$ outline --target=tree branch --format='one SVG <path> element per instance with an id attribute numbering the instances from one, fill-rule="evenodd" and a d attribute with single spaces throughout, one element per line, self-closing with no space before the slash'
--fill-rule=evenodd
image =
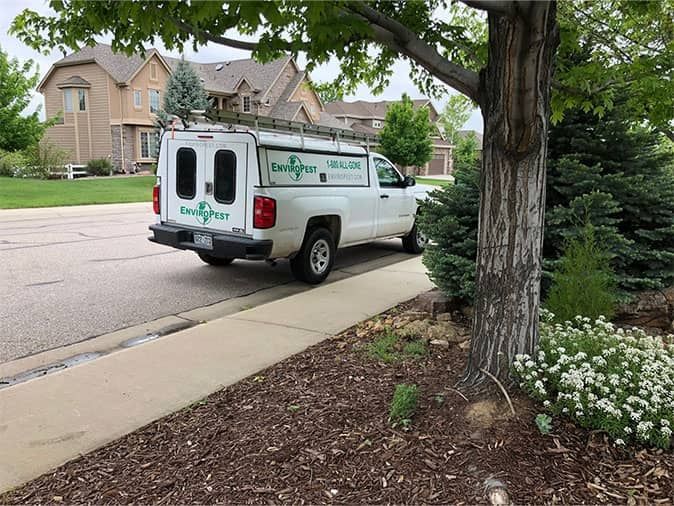
<path id="1" fill-rule="evenodd" d="M 473 8 L 497 15 L 506 16 L 512 16 L 514 13 L 514 6 L 511 1 L 487 0 L 458 0 L 466 5 Z"/>
<path id="2" fill-rule="evenodd" d="M 259 42 L 242 41 L 240 40 L 214 35 L 204 30 L 195 27 L 181 20 L 174 17 L 169 17 L 170 20 L 181 30 L 209 41 L 230 47 L 243 50 L 254 51 L 258 48 Z M 281 49 L 291 51 L 291 44 L 284 40 Z"/>
<path id="3" fill-rule="evenodd" d="M 439 53 L 435 48 L 424 41 L 415 33 L 401 23 L 376 10 L 368 5 L 360 3 L 349 3 L 345 7 L 351 14 L 355 14 L 369 23 L 373 31 L 375 41 L 396 52 L 409 58 L 417 63 L 439 79 L 467 96 L 476 102 L 479 102 L 479 77 L 477 73 L 449 61 Z"/>

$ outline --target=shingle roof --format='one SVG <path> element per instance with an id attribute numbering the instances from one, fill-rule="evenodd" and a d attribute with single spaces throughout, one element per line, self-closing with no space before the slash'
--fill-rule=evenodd
<path id="1" fill-rule="evenodd" d="M 127 56 L 126 54 L 113 52 L 111 46 L 104 44 L 98 44 L 93 47 L 86 46 L 78 51 L 67 56 L 56 62 L 53 66 L 64 66 L 82 63 L 96 62 L 118 82 L 125 82 L 133 76 L 140 66 L 144 63 L 145 59 L 138 55 Z M 152 52 L 157 50 L 151 49 L 148 53 Z"/>
<path id="2" fill-rule="evenodd" d="M 349 126 L 336 118 L 329 113 L 322 111 L 320 115 L 319 119 L 317 123 L 320 125 L 329 127 L 338 128 L 349 130 L 352 130 Z"/>
<path id="3" fill-rule="evenodd" d="M 92 85 L 87 81 L 79 76 L 72 76 L 64 81 L 57 83 L 57 87 L 75 86 L 76 87 L 89 87 Z"/>
<path id="4" fill-rule="evenodd" d="M 264 94 L 272 85 L 278 75 L 292 57 L 286 56 L 264 64 L 259 63 L 252 59 L 235 60 L 210 63 L 201 63 L 188 61 L 202 80 L 203 84 L 206 91 L 217 93 L 232 94 L 236 92 L 235 88 L 244 76 L 258 92 Z M 168 57 L 163 57 L 173 71 L 181 59 Z"/>
<path id="5" fill-rule="evenodd" d="M 326 111 L 334 115 L 341 116 L 341 115 L 380 119 L 385 120 L 386 112 L 390 104 L 399 102 L 400 101 L 387 100 L 383 101 L 373 102 L 359 100 L 354 102 L 338 101 L 332 102 L 325 104 Z M 415 108 L 430 104 L 429 99 L 415 99 L 411 101 L 413 102 Z"/>
<path id="6" fill-rule="evenodd" d="M 303 102 L 282 102 L 279 100 L 272 109 L 270 113 L 271 117 L 288 120 L 293 120 L 293 119 L 301 107 Z"/>

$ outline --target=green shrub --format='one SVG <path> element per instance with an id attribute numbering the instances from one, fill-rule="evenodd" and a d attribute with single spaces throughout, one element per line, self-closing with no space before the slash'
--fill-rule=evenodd
<path id="1" fill-rule="evenodd" d="M 26 149 L 25 153 L 26 159 L 26 167 L 15 175 L 18 177 L 33 177 L 45 179 L 48 178 L 51 172 L 63 172 L 69 157 L 68 151 L 59 147 L 54 143 L 47 139 L 42 139 L 40 142 Z"/>
<path id="2" fill-rule="evenodd" d="M 25 167 L 26 163 L 26 158 L 20 151 L 10 152 L 0 150 L 0 176 L 10 177 L 14 176 L 15 172 Z"/>
<path id="3" fill-rule="evenodd" d="M 431 193 L 432 198 L 424 203 L 423 211 L 418 217 L 420 229 L 433 240 L 427 247 L 423 256 L 423 263 L 428 268 L 431 279 L 445 294 L 463 299 L 468 301 L 472 300 L 475 287 L 475 266 L 477 247 L 477 236 L 479 201 L 479 172 L 476 166 L 465 166 L 454 171 L 455 183 Z"/>
<path id="4" fill-rule="evenodd" d="M 656 132 L 634 125 L 628 109 L 616 100 L 616 107 L 602 118 L 580 111 L 568 111 L 561 122 L 551 127 L 548 148 L 544 249 L 544 291 L 549 288 L 551 273 L 555 270 L 569 240 L 580 237 L 585 223 L 589 222 L 594 226 L 596 238 L 609 252 L 617 284 L 623 295 L 636 290 L 660 289 L 674 284 L 674 176 L 672 152 L 662 148 L 663 137 Z M 474 287 L 479 201 L 479 167 L 464 165 L 455 172 L 456 184 L 434 192 L 434 201 L 425 206 L 419 220 L 421 229 L 431 240 L 423 259 L 431 278 L 445 294 L 472 301 Z"/>
<path id="5" fill-rule="evenodd" d="M 93 175 L 98 176 L 109 176 L 112 171 L 112 164 L 110 160 L 106 158 L 102 158 L 98 159 L 90 160 L 87 164 L 86 168 L 87 172 Z"/>
<path id="6" fill-rule="evenodd" d="M 615 279 L 610 267 L 608 254 L 596 242 L 593 226 L 585 226 L 581 239 L 573 239 L 568 242 L 564 255 L 559 261 L 558 270 L 553 273 L 552 285 L 549 291 L 545 307 L 555 315 L 558 321 L 564 321 L 571 320 L 577 316 L 582 316 L 595 320 L 601 316 L 612 318 L 614 314 L 617 301 Z"/>
<path id="7" fill-rule="evenodd" d="M 416 410 L 418 399 L 418 389 L 417 385 L 398 384 L 395 389 L 392 401 L 391 400 L 389 415 L 389 422 L 394 426 L 409 426 L 413 415 Z"/>
<path id="8" fill-rule="evenodd" d="M 397 361 L 399 358 L 397 351 L 398 339 L 397 335 L 389 331 L 388 331 L 367 345 L 367 352 L 370 357 L 385 363 L 389 363 Z"/>
<path id="9" fill-rule="evenodd" d="M 426 342 L 422 340 L 417 340 L 406 343 L 403 349 L 403 354 L 408 356 L 415 357 L 419 358 L 427 355 L 428 351 L 427 349 Z"/>
<path id="10" fill-rule="evenodd" d="M 396 334 L 389 330 L 368 344 L 366 348 L 369 357 L 385 363 L 391 363 L 396 362 L 407 357 L 418 358 L 427 355 L 427 350 L 426 343 L 422 340 L 406 341 Z"/>
<path id="11" fill-rule="evenodd" d="M 582 427 L 606 432 L 618 446 L 633 442 L 665 448 L 671 445 L 674 420 L 674 348 L 664 343 L 662 338 L 649 336 L 637 329 L 625 331 L 600 318 L 593 322 L 588 318 L 577 318 L 563 324 L 553 323 L 554 315 L 544 311 L 540 331 L 541 338 L 535 356 L 518 355 L 512 368 L 523 389 L 532 397 L 541 402 L 550 413 L 569 417 Z"/>

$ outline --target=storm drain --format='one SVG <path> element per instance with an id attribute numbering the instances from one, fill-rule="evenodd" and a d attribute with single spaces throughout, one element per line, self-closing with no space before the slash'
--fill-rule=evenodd
<path id="1" fill-rule="evenodd" d="M 77 365 L 93 360 L 103 355 L 103 353 L 97 352 L 90 352 L 76 355 L 55 363 L 50 364 L 26 371 L 16 375 L 0 379 L 0 389 L 4 388 L 33 379 Z"/>

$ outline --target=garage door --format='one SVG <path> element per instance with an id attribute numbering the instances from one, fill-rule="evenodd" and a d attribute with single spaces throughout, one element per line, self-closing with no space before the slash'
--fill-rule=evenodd
<path id="1" fill-rule="evenodd" d="M 441 154 L 434 154 L 434 157 L 430 160 L 428 168 L 428 175 L 441 175 L 445 173 L 445 158 L 444 154 L 440 153 Z"/>

